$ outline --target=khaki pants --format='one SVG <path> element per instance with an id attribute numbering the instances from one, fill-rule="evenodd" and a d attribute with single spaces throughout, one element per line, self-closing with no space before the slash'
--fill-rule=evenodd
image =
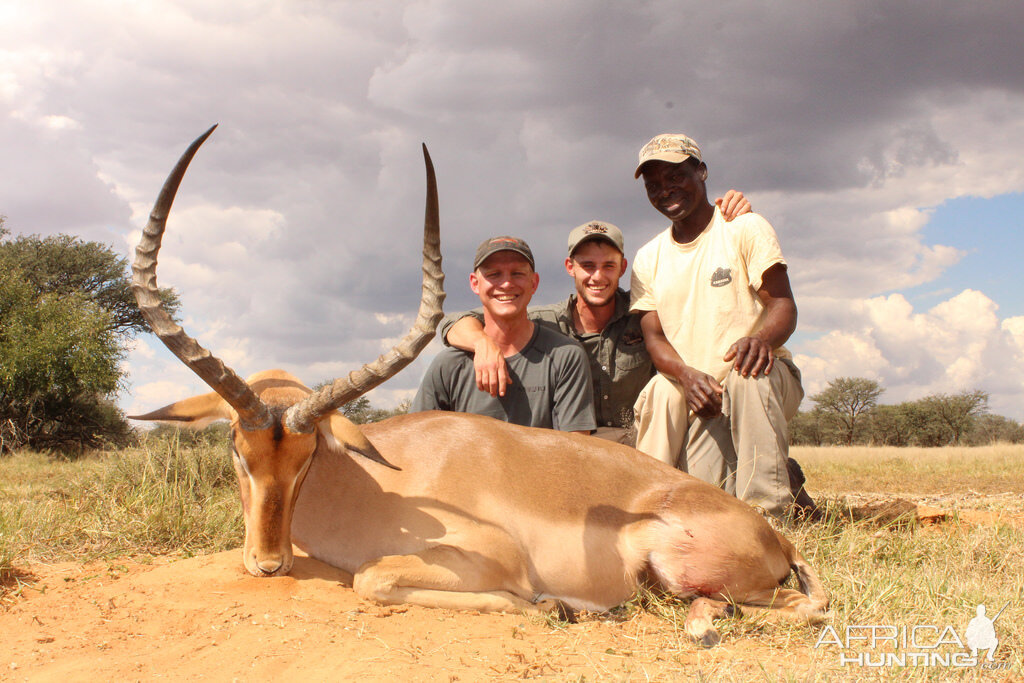
<path id="1" fill-rule="evenodd" d="M 771 374 L 754 378 L 744 378 L 733 370 L 725 377 L 722 415 L 709 419 L 699 418 L 689 412 L 682 386 L 660 374 L 653 377 L 640 394 L 634 406 L 637 432 L 637 449 L 705 481 L 713 484 L 778 518 L 782 518 L 793 501 L 786 463 L 788 456 L 788 436 L 787 421 L 795 415 L 803 396 L 799 370 L 788 360 L 776 359 Z"/>

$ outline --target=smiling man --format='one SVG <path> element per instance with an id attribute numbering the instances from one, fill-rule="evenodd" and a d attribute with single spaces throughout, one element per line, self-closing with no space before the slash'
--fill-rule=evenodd
<path id="1" fill-rule="evenodd" d="M 671 226 L 641 248 L 632 267 L 631 310 L 639 312 L 646 345 L 658 372 L 641 393 L 635 405 L 638 449 L 714 484 L 779 518 L 786 514 L 794 500 L 787 467 L 788 447 L 787 421 L 794 416 L 803 396 L 799 371 L 783 345 L 796 328 L 797 313 L 785 263 L 773 227 L 755 212 L 741 216 L 727 226 L 720 212 L 708 201 L 705 183 L 709 171 L 695 142 L 683 134 L 657 135 L 641 149 L 634 177 L 642 176 L 650 203 L 671 222 Z"/>
<path id="2" fill-rule="evenodd" d="M 517 238 L 504 236 L 487 239 L 478 247 L 470 280 L 471 290 L 479 296 L 483 309 L 483 335 L 504 361 L 512 380 L 510 387 L 502 396 L 478 391 L 473 354 L 454 348 L 444 348 L 429 367 L 411 406 L 411 411 L 442 410 L 483 414 L 516 424 L 589 434 L 595 427 L 589 365 L 583 348 L 571 339 L 531 320 L 526 311 L 539 283 L 532 252 L 525 242 Z"/>

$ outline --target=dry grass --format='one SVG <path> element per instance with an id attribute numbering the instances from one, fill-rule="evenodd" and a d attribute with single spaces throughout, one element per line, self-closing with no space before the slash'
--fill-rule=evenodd
<path id="1" fill-rule="evenodd" d="M 961 493 L 967 491 L 989 494 L 1024 494 L 1024 445 L 998 444 L 983 447 L 909 448 L 881 447 L 793 447 L 790 453 L 804 468 L 808 476 L 808 489 L 814 494 L 833 496 L 856 492 L 896 494 L 907 493 L 920 495 Z"/>
<path id="2" fill-rule="evenodd" d="M 76 559 L 87 560 L 125 555 L 138 556 L 174 553 L 188 555 L 225 549 L 240 544 L 242 524 L 235 477 L 224 446 L 204 444 L 182 449 L 173 437 L 153 440 L 139 448 L 99 454 L 71 462 L 32 452 L 23 452 L 0 459 L 0 579 L 18 564 Z"/>

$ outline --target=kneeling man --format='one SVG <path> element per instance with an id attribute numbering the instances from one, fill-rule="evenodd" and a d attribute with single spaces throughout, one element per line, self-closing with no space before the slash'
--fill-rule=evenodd
<path id="1" fill-rule="evenodd" d="M 444 348 L 431 364 L 413 401 L 410 411 L 445 410 L 486 415 L 512 423 L 588 434 L 596 428 L 588 359 L 582 347 L 574 340 L 530 320 L 526 309 L 539 284 L 531 250 L 524 241 L 513 237 L 496 237 L 484 241 L 477 250 L 470 279 L 471 290 L 480 297 L 484 316 L 484 333 L 500 350 L 513 380 L 504 396 L 494 396 L 478 390 L 472 354 L 453 348 Z"/>
<path id="2" fill-rule="evenodd" d="M 793 502 L 787 465 L 788 447 L 787 421 L 794 416 L 803 396 L 799 371 L 783 345 L 796 328 L 797 313 L 784 259 L 772 226 L 758 214 L 746 214 L 727 225 L 720 212 L 707 200 L 707 167 L 695 142 L 683 134 L 658 135 L 641 149 L 635 177 L 643 177 L 649 201 L 672 225 L 641 248 L 632 267 L 631 310 L 640 311 L 645 342 L 658 373 L 641 393 L 635 407 L 638 427 L 637 448 L 724 489 L 776 517 L 784 516 Z"/>

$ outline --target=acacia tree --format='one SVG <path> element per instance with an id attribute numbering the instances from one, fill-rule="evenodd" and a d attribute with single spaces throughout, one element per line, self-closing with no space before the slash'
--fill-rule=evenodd
<path id="1" fill-rule="evenodd" d="M 123 380 L 120 365 L 128 342 L 146 326 L 130 290 L 127 261 L 104 245 L 64 235 L 42 238 L 33 235 L 10 238 L 0 219 L 0 453 L 24 446 L 68 452 L 124 441 L 130 430 L 112 401 Z M 178 302 L 171 291 L 161 293 L 173 311 Z"/>
<path id="2" fill-rule="evenodd" d="M 83 241 L 76 237 L 62 234 L 42 238 L 37 235 L 19 236 L 7 239 L 9 233 L 0 219 L 0 268 L 20 268 L 27 282 L 39 296 L 51 295 L 64 296 L 79 292 L 106 313 L 107 319 L 105 327 L 117 335 L 124 342 L 149 329 L 136 303 L 130 287 L 129 263 L 107 245 L 92 241 Z M 160 295 L 166 307 L 173 315 L 180 302 L 171 288 L 160 288 Z"/>
<path id="3" fill-rule="evenodd" d="M 801 445 L 820 446 L 826 441 L 828 425 L 824 424 L 826 420 L 821 410 L 817 408 L 808 412 L 799 411 L 788 424 L 789 443 L 793 445 Z"/>
<path id="4" fill-rule="evenodd" d="M 848 445 L 853 443 L 859 427 L 863 425 L 867 416 L 884 390 L 876 381 L 865 378 L 854 378 L 840 377 L 831 381 L 826 389 L 811 397 L 819 410 L 838 427 L 843 441 Z"/>
<path id="5" fill-rule="evenodd" d="M 877 445 L 900 446 L 907 446 L 913 437 L 913 426 L 910 412 L 905 403 L 896 405 L 876 405 L 871 413 L 871 441 Z"/>
<path id="6" fill-rule="evenodd" d="M 963 437 L 969 445 L 983 445 L 1001 442 L 1008 443 L 1024 443 L 1024 425 L 1000 415 L 982 414 L 975 417 L 969 432 Z"/>
<path id="7" fill-rule="evenodd" d="M 932 411 L 935 416 L 948 430 L 951 444 L 959 445 L 963 436 L 971 427 L 976 416 L 987 412 L 989 393 L 979 390 L 964 390 L 955 394 L 947 394 L 941 393 L 927 397 L 921 401 Z"/>
<path id="8" fill-rule="evenodd" d="M 374 408 L 366 396 L 362 396 L 340 407 L 343 415 L 355 424 L 365 424 L 380 421 L 393 416 L 408 413 L 410 402 L 404 401 L 394 408 L 390 409 L 380 408 Z M 321 386 L 326 386 L 330 382 L 324 382 L 316 386 L 314 390 L 318 390 Z"/>

